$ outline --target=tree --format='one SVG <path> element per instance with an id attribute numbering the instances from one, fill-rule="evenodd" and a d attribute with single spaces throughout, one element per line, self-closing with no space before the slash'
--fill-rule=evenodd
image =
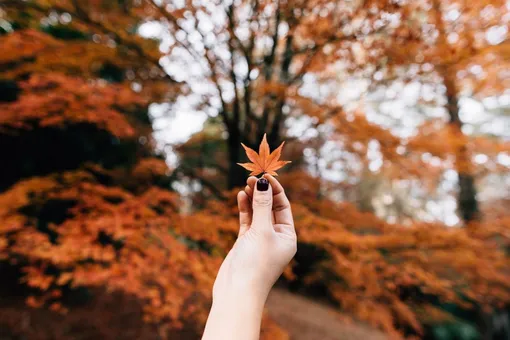
<path id="1" fill-rule="evenodd" d="M 369 22 L 376 21 L 383 9 L 390 10 L 398 6 L 389 1 L 360 1 L 348 5 L 334 1 L 255 1 L 213 2 L 187 2 L 179 5 L 171 2 L 149 2 L 155 9 L 154 18 L 159 24 L 163 32 L 160 37 L 170 40 L 166 46 L 165 66 L 168 71 L 174 78 L 188 85 L 191 90 L 189 101 L 195 103 L 195 107 L 212 116 L 219 116 L 227 133 L 228 167 L 228 188 L 244 185 L 243 172 L 235 164 L 241 161 L 240 142 L 253 147 L 266 131 L 270 146 L 274 148 L 278 145 L 284 131 L 286 117 L 304 114 L 319 115 L 320 103 L 314 103 L 306 93 L 307 76 L 340 60 L 341 56 L 336 53 L 344 43 L 368 35 L 377 33 L 376 29 L 352 28 L 348 21 L 355 19 Z M 184 69 L 193 70 L 187 73 L 179 72 Z"/>
<path id="2" fill-rule="evenodd" d="M 458 175 L 458 206 L 461 217 L 466 224 L 480 218 L 480 213 L 475 182 L 475 172 L 471 155 L 476 151 L 471 137 L 466 135 L 460 115 L 459 101 L 462 95 L 468 94 L 480 98 L 490 95 L 501 94 L 508 87 L 498 70 L 478 56 L 490 55 L 499 59 L 504 58 L 505 37 L 488 38 L 482 33 L 485 28 L 496 28 L 504 24 L 500 16 L 491 11 L 508 12 L 503 2 L 488 2 L 442 1 L 436 0 L 408 4 L 401 13 L 402 25 L 392 34 L 392 38 L 378 45 L 371 44 L 380 47 L 380 53 L 372 53 L 372 57 L 367 57 L 372 64 L 373 86 L 399 80 L 405 83 L 421 82 L 422 86 L 426 84 L 434 84 L 439 78 L 445 90 L 443 105 L 447 113 L 448 123 L 446 127 L 439 125 L 449 131 L 445 136 L 450 144 L 446 149 L 452 154 L 455 160 L 454 168 Z M 472 77 L 459 75 L 467 72 L 465 68 L 478 65 L 485 69 L 486 75 Z M 486 86 L 489 78 L 493 79 L 490 86 Z M 481 16 L 477 15 L 485 10 L 488 14 Z M 418 137 L 417 145 L 425 140 Z M 423 104 L 429 105 L 430 101 L 422 100 Z M 445 157 L 444 151 L 439 157 Z M 439 154 L 432 151 L 433 156 Z M 363 55 L 369 55 L 365 50 Z"/>

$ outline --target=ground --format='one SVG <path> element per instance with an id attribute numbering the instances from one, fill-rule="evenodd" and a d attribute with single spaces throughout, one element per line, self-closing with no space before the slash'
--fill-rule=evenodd
<path id="1" fill-rule="evenodd" d="M 271 293 L 266 304 L 270 316 L 283 328 L 290 334 L 290 340 L 385 340 L 388 338 L 382 333 L 365 324 L 356 321 L 348 322 L 345 316 L 336 311 L 332 308 L 305 297 L 294 294 L 279 288 L 275 288 Z"/>

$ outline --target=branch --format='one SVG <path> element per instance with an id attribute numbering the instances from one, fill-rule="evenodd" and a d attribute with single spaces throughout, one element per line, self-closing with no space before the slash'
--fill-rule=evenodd
<path id="1" fill-rule="evenodd" d="M 251 81 L 250 77 L 253 67 L 253 63 L 252 58 L 255 45 L 255 31 L 250 29 L 250 35 L 248 47 L 244 54 L 246 59 L 247 67 L 247 72 L 246 76 L 244 80 L 244 100 L 245 120 L 244 135 L 247 136 L 250 134 L 251 126 L 250 122 L 248 122 L 248 118 L 252 121 L 256 122 L 260 119 L 251 111 Z M 252 15 L 250 19 L 250 24 L 249 26 L 250 28 L 254 18 L 258 12 L 259 2 L 258 0 L 254 0 L 252 11 Z"/>
<path id="2" fill-rule="evenodd" d="M 289 82 L 290 85 L 301 79 L 308 70 L 314 59 L 318 54 L 319 51 L 328 44 L 334 43 L 338 43 L 348 41 L 355 41 L 358 39 L 358 35 L 346 36 L 339 36 L 333 33 L 342 30 L 335 29 L 331 36 L 321 43 L 316 44 L 311 48 L 305 48 L 294 52 L 295 55 L 300 55 L 306 53 L 308 53 L 304 62 L 300 70 L 296 74 Z M 365 9 L 366 9 L 370 2 L 363 0 L 356 9 L 356 13 Z M 369 34 L 375 34 L 383 31 L 384 26 L 382 26 Z M 337 24 L 340 26 L 351 23 L 349 21 L 342 20 Z"/>
<path id="3" fill-rule="evenodd" d="M 210 182 L 206 179 L 202 177 L 201 177 L 192 169 L 188 167 L 181 165 L 174 171 L 177 171 L 183 173 L 183 174 L 198 180 L 203 186 L 210 190 L 213 195 L 217 198 L 222 201 L 227 201 L 227 199 L 222 192 L 218 189 Z"/>
<path id="4" fill-rule="evenodd" d="M 328 44 L 332 43 L 336 43 L 350 41 L 357 41 L 358 37 L 355 35 L 351 36 L 346 36 L 340 37 L 336 36 L 332 36 L 322 43 L 314 45 L 312 48 L 306 48 L 299 51 L 294 54 L 296 55 L 303 54 L 308 52 L 309 53 L 306 58 L 300 70 L 296 74 L 289 82 L 291 84 L 301 79 L 308 70 L 313 60 L 318 54 L 319 51 Z M 374 34 L 379 33 L 383 29 L 379 29 L 371 33 Z"/>
<path id="5" fill-rule="evenodd" d="M 278 1 L 277 5 L 275 23 L 275 30 L 273 36 L 273 43 L 270 54 L 264 58 L 264 73 L 266 81 L 270 81 L 272 77 L 274 69 L 274 62 L 276 58 L 276 51 L 278 43 L 279 36 L 278 27 L 281 21 L 281 17 L 280 2 Z M 259 124 L 258 135 L 262 135 L 265 131 L 266 128 L 269 121 L 269 116 L 270 110 L 267 98 L 265 98 L 263 106 L 263 110 L 261 120 Z M 286 38 L 286 42 L 282 64 L 281 70 L 283 73 L 283 63 L 285 63 L 286 56 L 288 49 L 293 47 L 292 46 L 293 35 L 290 31 Z M 274 95 L 270 95 L 269 101 L 271 102 L 276 99 Z M 282 75 L 280 72 L 280 79 Z"/>
<path id="6" fill-rule="evenodd" d="M 279 32 L 278 28 L 281 20 L 280 1 L 278 0 L 277 4 L 275 22 L 275 27 L 272 39 L 272 45 L 270 53 L 264 59 L 264 74 L 267 82 L 271 79 L 273 71 L 273 66 L 275 59 L 279 36 Z"/>
<path id="7" fill-rule="evenodd" d="M 166 19 L 171 23 L 178 29 L 182 31 L 188 38 L 189 33 L 178 23 L 177 19 L 168 12 L 165 9 L 158 5 L 152 0 L 148 0 L 148 3 L 153 7 Z M 197 62 L 200 62 L 201 57 L 195 49 L 189 44 L 179 40 L 178 38 L 173 39 L 192 56 L 194 57 Z"/>
<path id="8" fill-rule="evenodd" d="M 232 128 L 232 123 L 227 114 L 228 110 L 227 106 L 223 98 L 223 92 L 219 84 L 219 79 L 216 70 L 216 62 L 209 57 L 210 47 L 205 42 L 205 37 L 198 27 L 198 21 L 195 17 L 195 29 L 201 37 L 205 51 L 203 56 L 206 60 L 211 73 L 211 77 L 219 96 L 222 108 L 219 113 L 223 120 L 229 132 Z M 160 14 L 185 34 L 187 38 L 190 34 L 179 24 L 177 19 L 169 12 L 162 7 L 158 5 L 152 0 L 148 0 L 151 5 L 158 10 Z M 183 42 L 176 39 L 175 40 L 184 48 L 199 62 L 202 57 L 198 53 L 198 52 L 191 47 Z"/>
<path id="9" fill-rule="evenodd" d="M 293 36 L 292 34 L 287 37 L 281 67 L 280 78 L 280 82 L 284 84 L 289 85 L 289 71 L 292 60 L 294 55 L 292 46 L 293 42 Z M 279 133 L 280 127 L 282 121 L 283 113 L 283 108 L 285 104 L 285 98 L 280 98 L 277 107 L 271 128 L 270 135 L 270 139 L 274 140 Z"/>
<path id="10" fill-rule="evenodd" d="M 231 37 L 228 41 L 228 46 L 230 54 L 231 54 L 230 59 L 230 74 L 232 82 L 234 86 L 234 105 L 233 120 L 233 124 L 239 124 L 240 110 L 239 92 L 237 82 L 237 77 L 235 73 L 235 68 L 234 70 L 235 62 L 234 60 L 235 56 L 235 51 L 232 44 L 232 39 L 234 35 L 235 37 L 234 31 L 235 27 L 234 8 L 234 2 L 228 8 L 226 12 L 228 19 L 229 25 L 229 29 Z M 238 126 L 235 128 L 239 128 Z"/>

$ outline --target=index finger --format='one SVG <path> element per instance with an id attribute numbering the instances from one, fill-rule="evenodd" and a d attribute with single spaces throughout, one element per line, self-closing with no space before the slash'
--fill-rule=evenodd
<path id="1" fill-rule="evenodd" d="M 290 226 L 292 227 L 292 230 L 294 230 L 294 225 L 290 202 L 285 194 L 283 186 L 272 176 L 268 174 L 263 175 L 270 183 L 273 190 L 273 211 L 275 219 L 275 223 Z"/>

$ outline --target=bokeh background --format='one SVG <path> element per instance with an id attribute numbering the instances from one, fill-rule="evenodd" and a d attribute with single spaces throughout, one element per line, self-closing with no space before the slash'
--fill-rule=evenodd
<path id="1" fill-rule="evenodd" d="M 502 0 L 0 0 L 0 339 L 199 339 L 210 305 L 212 284 L 219 265 L 233 243 L 238 229 L 235 196 L 249 174 L 235 163 L 247 161 L 240 142 L 256 149 L 266 132 L 271 149 L 286 141 L 283 159 L 293 161 L 279 175 L 291 200 L 299 239 L 298 252 L 269 298 L 262 329 L 262 339 L 431 339 L 435 340 L 510 339 L 510 1 Z"/>

